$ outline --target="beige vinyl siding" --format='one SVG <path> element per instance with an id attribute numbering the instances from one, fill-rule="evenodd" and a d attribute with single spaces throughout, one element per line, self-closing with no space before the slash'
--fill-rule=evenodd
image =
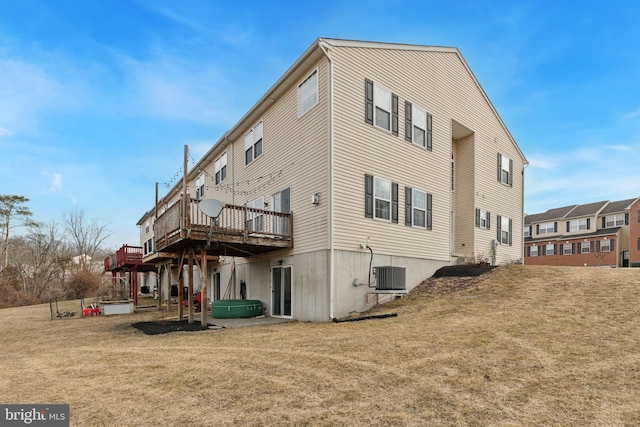
<path id="1" fill-rule="evenodd" d="M 238 138 L 233 142 L 232 155 L 227 159 L 229 171 L 226 184 L 235 183 L 234 191 L 220 192 L 223 198 L 236 205 L 242 205 L 261 196 L 270 206 L 264 209 L 272 209 L 272 195 L 289 187 L 291 191 L 291 208 L 294 220 L 294 250 L 285 252 L 296 254 L 328 248 L 329 174 L 329 104 L 328 65 L 326 59 L 309 68 L 300 81 L 296 82 L 262 115 L 263 127 L 263 154 L 245 166 L 244 143 L 244 136 L 258 121 L 243 124 L 244 129 Z M 301 117 L 297 119 L 297 85 L 318 67 L 318 104 Z M 320 193 L 321 201 L 320 205 L 312 205 L 311 198 L 316 191 Z"/>
<path id="2" fill-rule="evenodd" d="M 449 219 L 450 141 L 446 130 L 449 126 L 444 115 L 434 113 L 433 99 L 425 92 L 415 90 L 423 84 L 420 80 L 403 79 L 399 59 L 387 51 L 372 49 L 337 48 L 333 51 L 335 78 L 335 181 L 335 249 L 357 250 L 359 244 L 371 234 L 370 247 L 384 253 L 442 260 L 449 260 Z M 399 96 L 399 136 L 394 135 L 364 122 L 364 78 L 368 78 Z M 364 174 L 371 174 L 399 184 L 398 212 L 398 225 L 364 217 Z M 429 151 L 404 140 L 404 100 L 415 103 L 433 115 L 433 126 L 434 130 L 433 151 Z M 433 224 L 432 231 L 405 226 L 405 186 L 431 193 L 433 198 Z"/>
<path id="3" fill-rule="evenodd" d="M 521 210 L 522 158 L 467 68 L 455 52 L 436 52 L 341 47 L 333 49 L 336 76 L 335 153 L 336 181 L 342 184 L 336 190 L 336 249 L 354 249 L 367 235 L 372 235 L 372 247 L 378 235 L 385 251 L 435 259 L 449 258 L 450 182 L 451 119 L 457 120 L 475 132 L 473 196 L 484 192 L 487 209 L 492 213 L 492 223 L 496 214 L 512 218 L 515 232 L 522 228 Z M 383 86 L 399 96 L 399 133 L 398 138 L 364 122 L 364 81 L 366 77 Z M 399 184 L 399 224 L 389 224 L 364 218 L 364 173 L 389 179 Z M 433 193 L 433 230 L 421 232 L 404 226 L 404 185 Z M 404 103 L 405 99 L 420 106 L 433 116 L 433 151 L 429 152 L 404 140 Z M 507 187 L 497 182 L 497 154 L 498 150 L 513 160 L 513 187 Z M 474 200 L 459 199 L 457 212 L 462 222 L 472 220 Z M 513 232 L 513 247 L 501 252 L 515 260 L 520 257 L 521 233 Z M 495 231 L 483 236 L 487 247 L 495 236 Z M 458 212 L 463 209 L 469 209 L 469 213 Z M 471 248 L 478 247 L 474 241 Z"/>
<path id="4" fill-rule="evenodd" d="M 452 141 L 455 158 L 455 184 L 454 200 L 455 222 L 455 248 L 454 255 L 461 256 L 467 258 L 474 258 L 477 254 L 474 248 L 475 238 L 475 207 L 490 210 L 479 202 L 478 206 L 474 205 L 475 201 L 474 167 L 474 134 L 457 141 Z M 495 217 L 492 212 L 490 220 L 495 222 Z M 491 233 L 491 230 L 482 230 L 486 233 Z"/>

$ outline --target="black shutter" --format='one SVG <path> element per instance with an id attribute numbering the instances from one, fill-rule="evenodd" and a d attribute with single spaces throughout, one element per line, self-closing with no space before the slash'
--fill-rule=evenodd
<path id="1" fill-rule="evenodd" d="M 398 129 L 399 125 L 398 120 L 398 109 L 399 111 L 398 102 L 398 96 L 394 94 L 392 94 L 392 104 L 391 109 L 392 107 L 391 122 L 391 129 L 392 133 L 394 136 L 398 136 Z"/>
<path id="2" fill-rule="evenodd" d="M 391 215 L 392 223 L 398 223 L 398 184 L 396 183 L 392 183 L 392 210 Z"/>
<path id="3" fill-rule="evenodd" d="M 557 224 L 557 222 L 554 222 L 554 233 L 557 233 L 558 229 Z"/>
<path id="4" fill-rule="evenodd" d="M 489 230 L 490 228 L 490 212 L 487 211 L 486 214 L 486 229 Z"/>
<path id="5" fill-rule="evenodd" d="M 596 252 L 600 252 L 600 242 L 598 239 L 596 242 Z"/>
<path id="6" fill-rule="evenodd" d="M 509 186 L 512 186 L 513 184 L 513 160 L 511 159 L 509 159 L 509 171 L 508 182 Z"/>
<path id="7" fill-rule="evenodd" d="M 602 217 L 602 228 L 606 228 L 606 217 Z"/>
<path id="8" fill-rule="evenodd" d="M 572 243 L 571 246 L 571 254 L 575 254 L 576 253 L 575 250 L 575 243 Z"/>
<path id="9" fill-rule="evenodd" d="M 570 221 L 567 221 L 566 224 L 566 232 L 570 232 Z"/>
<path id="10" fill-rule="evenodd" d="M 496 216 L 497 228 L 497 241 L 501 243 L 501 216 L 499 215 Z"/>
<path id="11" fill-rule="evenodd" d="M 611 239 L 610 242 L 610 251 L 613 252 L 614 252 L 615 248 L 615 239 Z"/>
<path id="12" fill-rule="evenodd" d="M 508 241 L 510 247 L 512 244 L 512 219 L 509 219 L 509 234 Z"/>
<path id="13" fill-rule="evenodd" d="M 477 208 L 475 210 L 475 225 L 476 227 L 480 227 L 480 210 L 481 209 Z"/>
<path id="14" fill-rule="evenodd" d="M 501 175 L 502 170 L 502 166 L 501 161 L 502 161 L 502 157 L 500 153 L 498 153 L 497 156 L 497 178 L 498 182 L 501 182 L 502 180 L 502 173 Z"/>
<path id="15" fill-rule="evenodd" d="M 412 225 L 412 189 L 409 187 L 405 187 L 405 225 L 410 226 Z"/>
<path id="16" fill-rule="evenodd" d="M 594 251 L 594 241 L 590 241 L 590 252 L 593 253 Z"/>
<path id="17" fill-rule="evenodd" d="M 629 225 L 629 213 L 625 213 L 625 225 Z"/>
<path id="18" fill-rule="evenodd" d="M 426 141 L 426 148 L 430 151 L 432 151 L 432 118 L 431 114 L 427 113 L 427 120 Z"/>
<path id="19" fill-rule="evenodd" d="M 557 244 L 553 244 L 553 253 L 555 256 L 558 252 L 557 251 Z"/>
<path id="20" fill-rule="evenodd" d="M 591 229 L 590 228 L 590 218 L 587 218 L 587 224 L 586 222 L 587 230 Z"/>
<path id="21" fill-rule="evenodd" d="M 433 211 L 432 204 L 432 194 L 428 193 L 427 194 L 427 209 L 426 216 L 427 214 L 426 221 L 426 225 L 428 230 L 432 230 L 432 209 Z"/>
<path id="22" fill-rule="evenodd" d="M 412 141 L 412 105 L 409 101 L 405 101 L 405 140 L 406 140 L 410 142 Z"/>
<path id="23" fill-rule="evenodd" d="M 539 224 L 537 224 L 536 227 L 536 233 L 538 236 L 539 232 Z"/>
<path id="24" fill-rule="evenodd" d="M 373 176 L 369 175 L 365 175 L 365 218 L 373 218 Z"/>
<path id="25" fill-rule="evenodd" d="M 365 123 L 373 125 L 373 94 L 374 92 L 373 87 L 373 83 L 370 79 L 365 79 Z"/>

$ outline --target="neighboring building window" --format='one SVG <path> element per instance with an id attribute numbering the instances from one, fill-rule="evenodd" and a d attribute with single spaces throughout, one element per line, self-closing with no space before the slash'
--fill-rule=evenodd
<path id="1" fill-rule="evenodd" d="M 247 213 L 247 231 L 259 232 L 264 230 L 264 217 L 261 212 L 257 212 L 251 209 L 257 209 L 264 210 L 264 197 L 260 197 L 249 202 L 246 205 L 247 208 L 250 208 Z"/>
<path id="2" fill-rule="evenodd" d="M 429 229 L 430 231 L 432 228 L 432 195 L 421 190 L 413 189 L 409 187 L 405 187 L 405 225 Z"/>
<path id="3" fill-rule="evenodd" d="M 583 254 L 590 253 L 591 251 L 591 242 L 587 241 L 585 242 L 581 242 L 581 253 Z"/>
<path id="4" fill-rule="evenodd" d="M 539 251 L 538 253 L 539 248 L 537 245 L 534 245 L 530 246 L 530 255 L 531 257 L 535 257 L 539 255 Z"/>
<path id="5" fill-rule="evenodd" d="M 432 150 L 432 116 L 420 108 L 413 105 L 409 102 L 405 100 L 405 139 L 429 150 Z"/>
<path id="6" fill-rule="evenodd" d="M 507 185 L 512 186 L 513 180 L 512 182 L 513 176 L 513 161 L 509 158 L 502 154 L 498 153 L 497 160 L 498 158 L 498 181 L 502 183 Z"/>
<path id="7" fill-rule="evenodd" d="M 545 252 L 546 255 L 554 255 L 555 253 L 555 244 L 551 244 L 551 243 L 546 245 Z"/>
<path id="8" fill-rule="evenodd" d="M 219 184 L 226 179 L 227 173 L 227 155 L 225 151 L 219 158 L 215 160 L 215 181 L 216 185 Z"/>
<path id="9" fill-rule="evenodd" d="M 576 219 L 578 220 L 573 220 L 569 221 L 569 226 L 567 231 L 573 232 L 583 230 L 587 230 L 588 228 L 589 223 L 588 219 Z"/>
<path id="10" fill-rule="evenodd" d="M 538 225 L 538 233 L 539 235 L 544 234 L 553 234 L 555 231 L 555 223 L 553 222 L 549 222 L 547 223 L 543 223 Z"/>
<path id="11" fill-rule="evenodd" d="M 374 83 L 370 79 L 365 79 L 365 119 L 366 123 L 374 125 L 385 130 L 389 131 L 394 135 L 398 136 L 398 99 L 397 95 L 393 94 L 388 90 Z"/>
<path id="12" fill-rule="evenodd" d="M 530 231 L 530 227 L 526 226 L 523 230 L 523 236 L 526 238 L 531 236 Z"/>
<path id="13" fill-rule="evenodd" d="M 606 228 L 625 225 L 625 215 L 623 212 L 622 214 L 610 215 L 606 216 L 604 220 L 603 221 L 603 226 Z"/>
<path id="14" fill-rule="evenodd" d="M 150 227 L 150 220 L 147 220 L 145 224 L 145 232 L 148 233 L 149 233 Z"/>
<path id="15" fill-rule="evenodd" d="M 573 252 L 573 247 L 572 243 L 566 243 L 564 244 L 563 245 L 563 255 L 571 255 Z"/>
<path id="16" fill-rule="evenodd" d="M 385 179 L 369 175 L 365 175 L 365 217 L 370 218 L 375 218 L 396 223 L 398 222 L 398 184 Z"/>
<path id="17" fill-rule="evenodd" d="M 196 199 L 200 199 L 204 197 L 204 192 L 205 188 L 204 183 L 205 185 L 205 175 L 206 174 L 202 173 L 197 177 L 196 182 Z"/>
<path id="18" fill-rule="evenodd" d="M 497 240 L 502 244 L 512 245 L 512 220 L 507 217 L 502 217 L 499 215 L 497 215 L 497 221 L 496 219 L 497 227 Z"/>
<path id="19" fill-rule="evenodd" d="M 483 209 L 476 208 L 475 213 L 475 226 L 484 229 L 490 229 L 490 212 L 487 211 Z"/>
<path id="20" fill-rule="evenodd" d="M 601 241 L 600 246 L 600 251 L 603 252 L 609 252 L 610 250 L 610 241 L 609 239 L 605 239 Z"/>
<path id="21" fill-rule="evenodd" d="M 305 113 L 315 106 L 318 102 L 318 74 L 316 69 L 309 77 L 298 86 L 297 96 L 298 108 L 298 118 L 302 117 Z"/>
<path id="22" fill-rule="evenodd" d="M 245 164 L 248 165 L 254 160 L 261 156 L 263 151 L 263 122 L 261 121 L 253 127 L 245 136 Z"/>

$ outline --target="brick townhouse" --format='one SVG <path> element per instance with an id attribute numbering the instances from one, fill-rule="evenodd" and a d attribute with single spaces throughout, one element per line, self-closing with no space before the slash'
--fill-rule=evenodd
<path id="1" fill-rule="evenodd" d="M 617 267 L 640 266 L 640 197 L 613 202 L 603 201 L 579 205 L 573 205 L 550 209 L 542 213 L 524 216 L 524 263 L 530 265 L 598 266 L 613 266 Z"/>

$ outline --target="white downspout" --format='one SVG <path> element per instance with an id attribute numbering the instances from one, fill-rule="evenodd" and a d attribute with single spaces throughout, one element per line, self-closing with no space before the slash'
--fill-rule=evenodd
<path id="1" fill-rule="evenodd" d="M 330 184 L 329 215 L 330 215 L 329 224 L 330 251 L 329 258 L 329 320 L 334 320 L 335 290 L 335 261 L 334 238 L 334 130 L 333 87 L 333 63 L 328 51 L 329 47 L 324 41 L 320 40 L 319 45 L 329 62 L 329 112 L 330 118 L 329 122 L 330 168 Z"/>

